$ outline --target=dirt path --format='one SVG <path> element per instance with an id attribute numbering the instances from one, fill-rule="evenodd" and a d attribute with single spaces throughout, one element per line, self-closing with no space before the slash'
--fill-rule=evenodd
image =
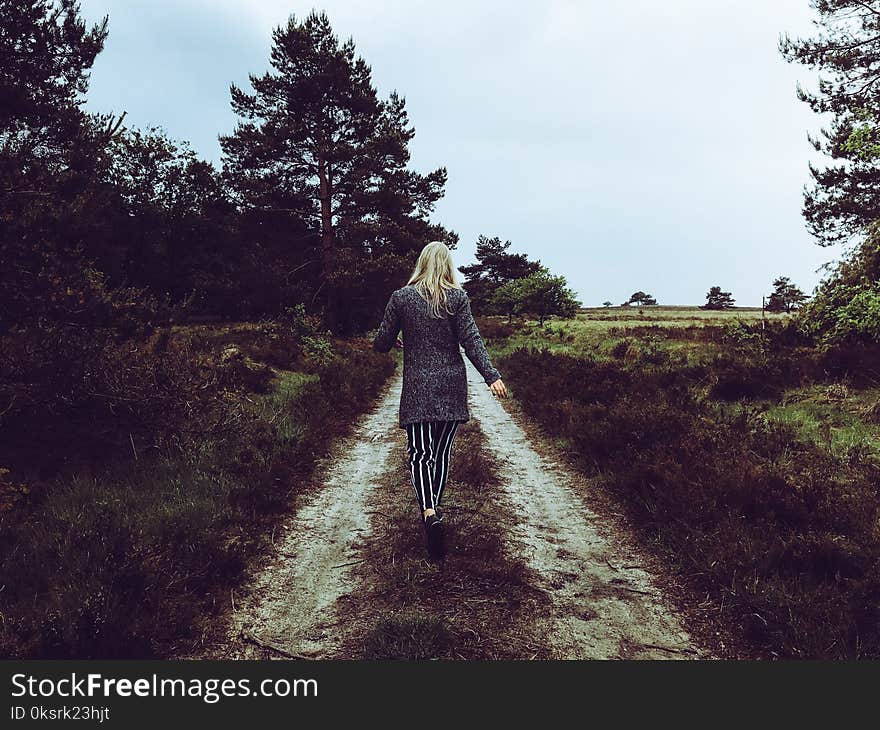
<path id="1" fill-rule="evenodd" d="M 547 637 L 558 658 L 628 658 L 653 659 L 701 655 L 646 571 L 630 540 L 599 519 L 571 490 L 569 483 L 584 478 L 570 471 L 566 466 L 546 460 L 535 451 L 526 435 L 487 388 L 477 371 L 467 362 L 471 415 L 479 420 L 489 449 L 497 455 L 502 486 L 511 505 L 518 512 L 519 524 L 512 527 L 510 536 L 552 601 L 552 612 L 544 619 Z"/>
<path id="2" fill-rule="evenodd" d="M 548 644 L 540 654 L 561 658 L 685 658 L 705 655 L 682 627 L 673 608 L 664 599 L 628 536 L 585 506 L 584 500 L 571 486 L 585 481 L 569 467 L 540 455 L 516 421 L 492 395 L 475 369 L 467 362 L 471 416 L 479 425 L 499 478 L 494 501 L 515 513 L 505 524 L 507 549 L 527 565 L 530 588 L 547 596 L 548 611 L 542 610 L 535 633 Z M 372 504 L 370 492 L 389 477 L 392 449 L 402 447 L 396 421 L 402 375 L 397 371 L 372 411 L 363 417 L 350 436 L 338 443 L 316 472 L 317 491 L 304 495 L 293 516 L 282 525 L 272 541 L 277 550 L 266 565 L 256 567 L 243 596 L 236 596 L 224 641 L 202 656 L 206 658 L 341 657 L 357 642 L 364 627 L 364 615 L 380 615 L 382 606 L 359 606 L 371 592 L 363 587 L 364 540 L 369 537 L 370 520 L 363 506 Z"/>
<path id="3" fill-rule="evenodd" d="M 306 496 L 292 518 L 284 522 L 272 541 L 278 550 L 250 581 L 245 595 L 238 599 L 229 623 L 226 643 L 215 648 L 208 657 L 239 658 L 285 657 L 289 655 L 313 658 L 330 657 L 346 638 L 347 622 L 337 614 L 337 600 L 347 593 L 352 582 L 351 572 L 360 542 L 369 528 L 369 518 L 364 515 L 362 504 L 370 504 L 369 492 L 383 472 L 394 440 L 402 376 L 399 370 L 386 387 L 373 410 L 363 417 L 349 436 L 334 446 L 332 453 L 319 465 L 314 480 L 323 486 L 316 492 Z"/>

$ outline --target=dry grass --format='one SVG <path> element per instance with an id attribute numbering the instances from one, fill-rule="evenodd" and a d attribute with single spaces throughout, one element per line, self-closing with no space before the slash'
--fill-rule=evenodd
<path id="1" fill-rule="evenodd" d="M 362 631 L 341 654 L 370 659 L 492 659 L 547 658 L 547 650 L 533 629 L 535 615 L 547 601 L 546 595 L 530 586 L 529 572 L 522 560 L 509 553 L 496 515 L 503 514 L 509 525 L 510 514 L 499 501 L 498 479 L 476 422 L 462 425 L 456 440 L 444 499 L 447 530 L 448 557 L 439 563 L 427 559 L 419 513 L 406 466 L 406 444 L 403 430 L 385 482 L 376 491 L 380 501 L 372 507 L 372 536 L 365 550 L 365 564 L 371 568 L 363 587 L 346 600 L 350 605 L 341 610 L 346 616 L 362 615 Z"/>
<path id="2" fill-rule="evenodd" d="M 110 461 L 105 447 L 104 462 L 92 462 L 89 470 L 59 474 L 33 490 L 0 462 L 0 566 L 5 586 L 0 594 L 0 654 L 12 657 L 89 659 L 160 658 L 176 652 L 197 636 L 224 602 L 217 600 L 241 579 L 245 565 L 259 555 L 298 491 L 306 487 L 316 458 L 329 440 L 348 430 L 355 415 L 367 408 L 393 369 L 393 360 L 373 352 L 365 340 L 334 342 L 337 361 L 310 374 L 271 370 L 256 357 L 260 348 L 282 359 L 283 348 L 263 330 L 243 327 L 214 338 L 207 329 L 199 339 L 180 332 L 171 339 L 170 352 L 180 337 L 193 346 L 176 362 L 195 371 L 197 363 L 206 363 L 203 379 L 217 388 L 190 387 L 179 392 L 190 399 L 156 423 L 180 426 L 179 412 L 186 412 L 194 430 L 189 446 L 178 439 L 178 449 L 144 449 L 145 436 L 126 443 L 125 460 Z M 278 373 L 270 382 L 243 380 L 217 357 L 218 350 L 234 344 L 242 354 L 237 363 L 252 357 L 265 371 Z M 235 417 L 219 438 L 198 399 Z M 156 388 L 144 379 L 143 392 L 154 398 Z M 296 362 L 299 352 L 291 346 L 285 361 Z M 104 420 L 118 426 L 111 411 Z M 234 339 L 238 331 L 249 333 L 240 341 Z"/>
<path id="3" fill-rule="evenodd" d="M 880 587 L 877 486 L 880 481 L 880 467 L 865 449 L 835 449 L 802 440 L 796 431 L 748 406 L 749 398 L 773 374 L 768 366 L 749 361 L 747 353 L 735 353 L 712 368 L 685 367 L 675 362 L 637 360 L 629 363 L 590 360 L 540 351 L 522 350 L 497 361 L 524 412 L 553 437 L 563 440 L 579 459 L 580 469 L 593 476 L 624 506 L 649 547 L 678 570 L 681 578 L 718 607 L 718 619 L 752 648 L 768 656 L 810 658 L 875 658 L 880 655 L 877 598 Z M 835 383 L 818 394 L 836 409 L 850 394 L 850 387 Z M 706 396 L 706 392 L 732 401 L 722 403 Z M 796 371 L 796 361 L 779 372 Z M 713 378 L 725 387 L 710 386 Z"/>

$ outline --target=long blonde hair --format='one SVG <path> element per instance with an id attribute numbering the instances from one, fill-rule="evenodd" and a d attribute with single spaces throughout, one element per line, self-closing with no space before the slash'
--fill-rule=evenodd
<path id="1" fill-rule="evenodd" d="M 453 313 L 447 308 L 447 289 L 463 289 L 457 279 L 450 250 L 442 241 L 433 241 L 424 246 L 421 252 L 408 282 L 407 286 L 412 285 L 427 302 L 430 316 L 437 318 L 441 317 L 440 311 L 441 307 L 449 314 Z"/>

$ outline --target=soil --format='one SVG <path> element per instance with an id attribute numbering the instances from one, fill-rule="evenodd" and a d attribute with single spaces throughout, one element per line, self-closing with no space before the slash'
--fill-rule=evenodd
<path id="1" fill-rule="evenodd" d="M 398 370 L 374 406 L 318 466 L 315 479 L 321 488 L 307 491 L 273 539 L 274 551 L 262 565 L 254 565 L 243 590 L 233 598 L 214 639 L 200 653 L 200 658 L 238 658 L 661 659 L 706 658 L 719 655 L 717 641 L 706 640 L 705 624 L 684 599 L 681 587 L 643 550 L 620 514 L 512 405 L 496 400 L 471 364 L 467 363 L 471 421 L 460 429 L 453 451 L 445 497 L 450 551 L 445 561 L 428 561 L 405 461 L 406 438 L 396 423 L 402 376 Z"/>

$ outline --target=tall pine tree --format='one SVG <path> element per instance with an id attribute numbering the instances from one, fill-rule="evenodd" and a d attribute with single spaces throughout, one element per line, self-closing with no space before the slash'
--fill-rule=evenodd
<path id="1" fill-rule="evenodd" d="M 318 241 L 292 226 L 291 260 L 302 261 L 300 273 L 312 288 L 312 301 L 321 293 L 325 323 L 332 329 L 350 329 L 364 323 L 355 321 L 364 304 L 344 295 L 347 290 L 380 290 L 383 300 L 412 259 L 412 253 L 433 238 L 444 239 L 454 246 L 454 236 L 427 220 L 437 200 L 442 197 L 447 175 L 443 167 L 423 176 L 406 168 L 410 158 L 408 146 L 414 135 L 406 113 L 404 99 L 393 92 L 387 100 L 379 99 L 371 80 L 371 68 L 356 53 L 352 39 L 340 44 L 325 13 L 312 12 L 301 23 L 294 16 L 274 30 L 270 62 L 272 70 L 261 76 L 250 75 L 251 93 L 231 86 L 232 109 L 240 118 L 234 133 L 221 137 L 225 170 L 244 210 L 261 210 L 272 216 L 283 212 L 305 223 Z M 375 276 L 387 278 L 392 270 L 398 278 L 376 284 Z M 319 263 L 319 276 L 315 276 L 308 263 Z M 372 262 L 364 271 L 364 260 Z"/>
<path id="2" fill-rule="evenodd" d="M 89 29 L 79 15 L 79 4 L 70 0 L 0 0 L 0 145 L 0 196 L 25 195 L 41 186 L 47 177 L 60 175 L 81 164 L 75 155 L 89 118 L 81 108 L 87 89 L 90 69 L 107 36 L 107 19 Z"/>
<path id="3" fill-rule="evenodd" d="M 91 117 L 82 108 L 92 65 L 107 36 L 107 20 L 88 28 L 80 16 L 78 3 L 67 0 L 0 0 L 0 259 L 3 263 L 3 274 L 0 278 L 0 333 L 15 324 L 25 326 L 33 321 L 62 319 L 66 322 L 87 318 L 85 303 L 95 291 L 95 277 L 86 276 L 81 254 L 85 239 L 83 230 L 89 225 L 92 193 L 97 169 L 102 165 L 102 150 L 109 135 L 101 127 L 108 119 Z"/>
<path id="4" fill-rule="evenodd" d="M 876 0 L 810 0 L 818 16 L 816 24 L 822 31 L 813 38 L 795 40 L 786 35 L 781 38 L 779 48 L 786 59 L 824 72 L 814 93 L 798 87 L 798 97 L 818 113 L 831 113 L 830 126 L 817 137 L 808 137 L 815 148 L 832 160 L 827 166 L 809 165 L 815 184 L 804 192 L 804 214 L 809 227 L 821 245 L 830 245 L 865 231 L 866 225 L 880 218 L 880 2 Z"/>

